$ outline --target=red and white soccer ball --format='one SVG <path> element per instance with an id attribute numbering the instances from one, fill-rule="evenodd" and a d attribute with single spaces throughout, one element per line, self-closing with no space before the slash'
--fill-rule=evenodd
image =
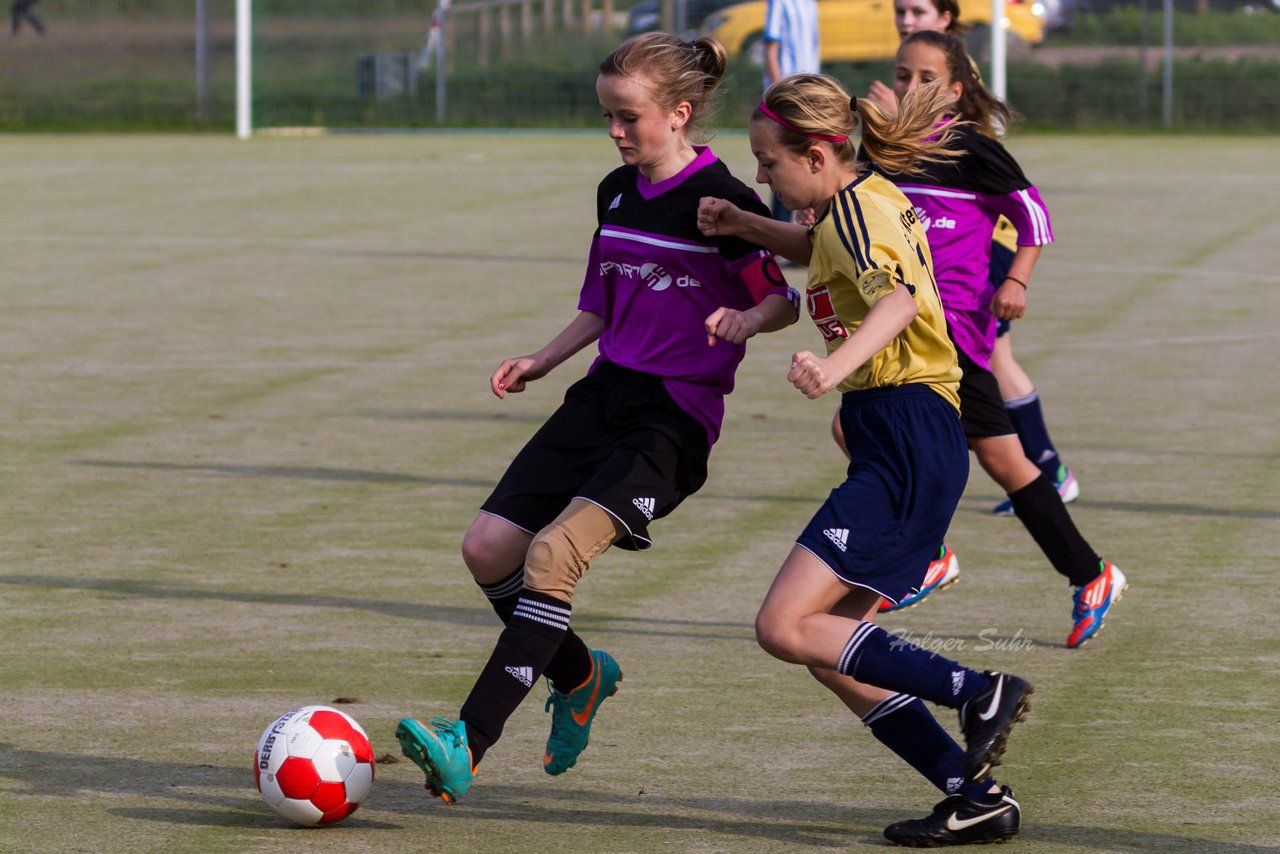
<path id="1" fill-rule="evenodd" d="M 334 708 L 316 705 L 299 708 L 283 714 L 265 729 L 258 742 L 254 758 L 254 778 L 262 797 L 276 814 L 295 824 L 309 826 L 335 824 L 353 813 L 369 793 L 374 777 L 374 760 L 372 747 L 366 733 L 352 717 Z"/>

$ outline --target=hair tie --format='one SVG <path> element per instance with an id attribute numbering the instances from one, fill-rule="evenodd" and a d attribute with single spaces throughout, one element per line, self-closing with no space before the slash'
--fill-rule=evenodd
<path id="1" fill-rule="evenodd" d="M 850 111 L 856 113 L 857 111 L 857 104 L 858 100 L 856 96 L 852 96 L 850 104 Z"/>
<path id="2" fill-rule="evenodd" d="M 792 132 L 807 138 L 834 143 L 843 143 L 849 139 L 849 135 L 827 135 L 805 131 L 785 120 L 773 111 L 762 101 L 758 105 L 757 109 L 764 115 L 782 127 Z"/>

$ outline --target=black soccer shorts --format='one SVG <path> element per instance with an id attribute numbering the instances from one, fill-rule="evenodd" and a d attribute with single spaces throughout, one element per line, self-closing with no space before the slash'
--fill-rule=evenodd
<path id="1" fill-rule="evenodd" d="M 603 362 L 590 374 L 570 387 L 561 405 L 516 456 L 481 509 L 534 534 L 554 520 L 573 498 L 582 498 L 601 506 L 629 531 L 616 545 L 627 550 L 645 551 L 653 544 L 648 531 L 649 522 L 667 515 L 705 483 L 710 447 L 704 426 L 675 403 L 659 377 Z"/>

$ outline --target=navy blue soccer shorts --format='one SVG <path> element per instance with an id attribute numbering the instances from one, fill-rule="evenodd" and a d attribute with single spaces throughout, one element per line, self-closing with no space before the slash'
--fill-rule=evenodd
<path id="1" fill-rule="evenodd" d="M 906 385 L 844 393 L 839 414 L 851 457 L 846 480 L 832 492 L 797 540 L 846 583 L 868 588 L 896 603 L 919 587 L 931 562 L 936 557 L 967 482 L 969 455 L 959 415 L 951 404 L 925 384 Z"/>
<path id="2" fill-rule="evenodd" d="M 660 377 L 603 362 L 590 374 L 568 388 L 563 402 L 516 456 L 481 509 L 534 535 L 554 520 L 575 497 L 600 505 L 629 532 L 614 545 L 627 550 L 644 551 L 652 545 L 648 527 L 651 521 L 667 515 L 705 483 L 710 447 L 705 428 L 672 399 Z"/>

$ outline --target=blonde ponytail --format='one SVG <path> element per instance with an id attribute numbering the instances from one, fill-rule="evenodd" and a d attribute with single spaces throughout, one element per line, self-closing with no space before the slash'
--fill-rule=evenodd
<path id="1" fill-rule="evenodd" d="M 955 109 L 954 100 L 949 90 L 943 88 L 942 81 L 934 81 L 910 91 L 901 101 L 896 116 L 890 117 L 875 103 L 865 99 L 855 101 L 854 107 L 862 122 L 862 146 L 868 157 L 879 167 L 890 173 L 909 174 L 921 172 L 925 163 L 940 162 L 959 156 L 962 152 L 948 148 L 959 126 L 966 124 L 953 118 L 944 122 L 947 112 Z"/>

